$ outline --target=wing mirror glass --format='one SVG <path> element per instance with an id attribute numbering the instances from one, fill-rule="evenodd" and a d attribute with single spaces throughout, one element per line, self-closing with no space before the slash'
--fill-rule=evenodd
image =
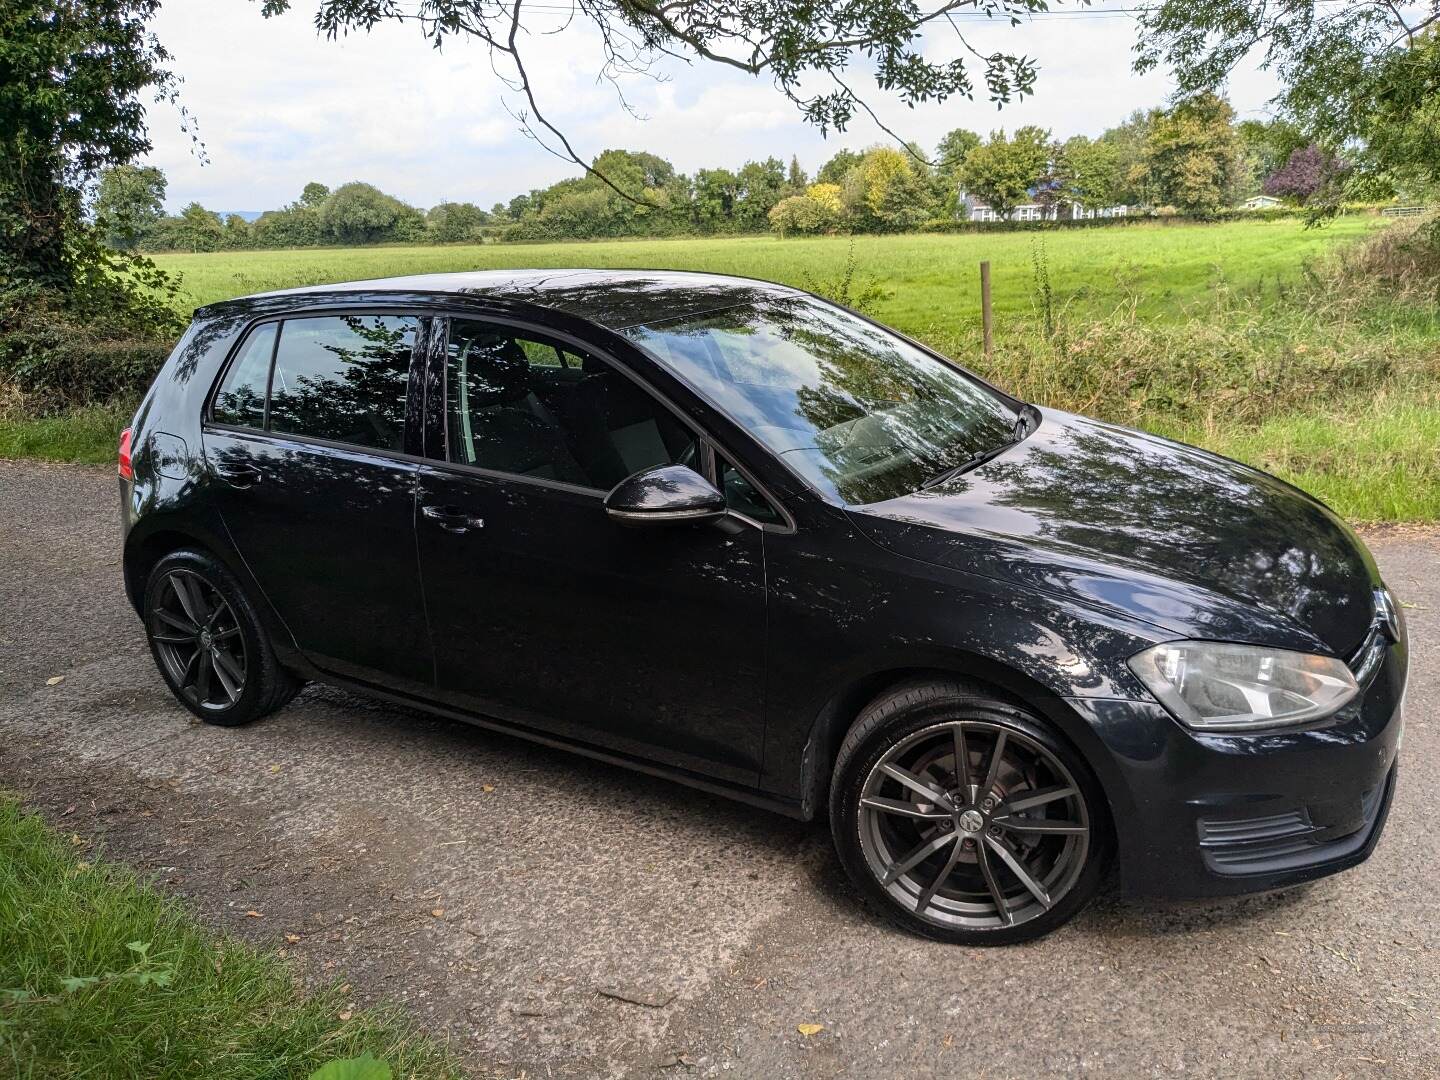
<path id="1" fill-rule="evenodd" d="M 666 465 L 643 470 L 621 481 L 605 498 L 607 516 L 618 523 L 631 526 L 658 524 L 683 524 L 716 521 L 727 514 L 725 498 L 708 480 L 686 466 Z"/>

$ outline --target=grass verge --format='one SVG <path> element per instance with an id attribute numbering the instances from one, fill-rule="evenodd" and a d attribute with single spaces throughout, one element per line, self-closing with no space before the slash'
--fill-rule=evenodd
<path id="1" fill-rule="evenodd" d="M 1157 426 L 1156 431 L 1263 468 L 1316 496 L 1352 523 L 1440 522 L 1440 406 L 1415 404 L 1390 395 L 1311 414 L 1282 416 L 1254 426 L 1197 428 Z"/>
<path id="2" fill-rule="evenodd" d="M 134 404 L 92 405 L 52 416 L 30 417 L 18 414 L 0 417 L 0 458 L 28 458 L 52 461 L 101 464 L 115 462 L 119 433 L 134 413 Z"/>
<path id="3" fill-rule="evenodd" d="M 63 1077 L 235 1080 L 277 1080 L 306 1077 L 325 1062 L 369 1052 L 390 1063 L 396 1077 L 459 1078 L 460 1070 L 443 1048 L 417 1035 L 396 1016 L 382 1011 L 353 1011 L 336 988 L 303 995 L 283 961 L 243 944 L 209 934 L 181 907 L 119 865 L 82 860 L 84 843 L 55 832 L 11 797 L 0 794 L 0 1073 L 21 1080 Z"/>

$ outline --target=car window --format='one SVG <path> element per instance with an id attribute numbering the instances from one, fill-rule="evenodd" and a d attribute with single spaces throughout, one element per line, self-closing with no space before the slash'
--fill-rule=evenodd
<path id="1" fill-rule="evenodd" d="M 408 378 L 418 319 L 404 316 L 355 315 L 288 319 L 281 326 L 270 391 L 269 428 L 273 431 L 307 436 L 397 452 L 402 451 Z"/>
<path id="2" fill-rule="evenodd" d="M 747 478 L 732 464 L 723 457 L 716 454 L 716 474 L 728 508 L 761 523 L 784 524 L 784 518 Z"/>
<path id="3" fill-rule="evenodd" d="M 607 490 L 631 474 L 653 466 L 678 463 L 695 467 L 697 449 L 693 434 L 663 405 L 610 364 L 569 348 L 493 325 L 466 320 L 452 320 L 447 349 L 446 402 L 448 459 L 486 469 Z"/>
<path id="4" fill-rule="evenodd" d="M 623 329 L 820 491 L 850 505 L 878 502 L 918 490 L 929 479 L 1013 440 L 1017 414 L 1005 400 L 971 377 L 884 329 L 836 306 L 810 297 L 774 299 Z"/>
<path id="5" fill-rule="evenodd" d="M 275 323 L 266 323 L 259 326 L 248 336 L 239 354 L 228 369 L 212 406 L 212 417 L 216 422 L 259 428 L 263 427 L 266 388 L 277 328 Z"/>

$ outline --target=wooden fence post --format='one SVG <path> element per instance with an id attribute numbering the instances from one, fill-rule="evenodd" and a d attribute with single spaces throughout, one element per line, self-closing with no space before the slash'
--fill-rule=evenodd
<path id="1" fill-rule="evenodd" d="M 988 363 L 992 357 L 992 321 L 990 264 L 987 260 L 980 262 L 981 298 L 982 312 L 983 342 L 983 354 Z"/>

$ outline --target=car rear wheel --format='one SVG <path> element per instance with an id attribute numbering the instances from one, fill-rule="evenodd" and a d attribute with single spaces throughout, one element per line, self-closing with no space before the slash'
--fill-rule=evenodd
<path id="1" fill-rule="evenodd" d="M 216 558 L 200 550 L 182 549 L 160 559 L 149 575 L 145 595 L 144 621 L 152 655 L 169 688 L 180 703 L 205 722 L 225 726 L 244 725 L 285 705 L 303 685 L 280 666 L 251 604 L 234 576 Z"/>
<path id="2" fill-rule="evenodd" d="M 939 680 L 901 686 L 864 709 L 840 749 L 831 789 L 831 824 L 841 863 L 863 894 L 904 927 L 942 941 L 972 945 L 1008 944 L 1040 937 L 1072 918 L 1093 896 L 1101 882 L 1110 836 L 1104 799 L 1085 762 L 1037 716 L 957 682 Z"/>

